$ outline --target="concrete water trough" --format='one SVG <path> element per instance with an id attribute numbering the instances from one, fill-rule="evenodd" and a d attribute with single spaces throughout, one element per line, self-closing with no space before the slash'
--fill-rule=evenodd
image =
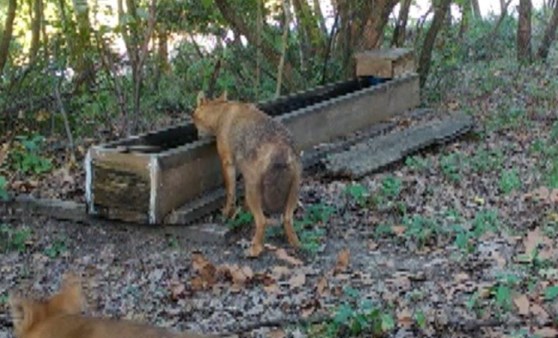
<path id="1" fill-rule="evenodd" d="M 197 132 L 192 122 L 181 125 L 91 147 L 88 152 L 85 163 L 86 173 L 86 203 L 88 213 L 107 218 L 133 222 L 157 224 L 166 223 L 183 223 L 185 219 L 172 216 L 179 209 L 199 216 L 220 206 L 223 186 L 220 166 L 213 139 L 198 139 Z M 261 109 L 284 123 L 291 131 L 300 149 L 306 151 L 317 145 L 367 128 L 390 117 L 416 107 L 420 101 L 418 77 L 414 72 L 394 79 L 379 78 L 372 76 L 363 76 L 347 81 L 330 84 L 257 104 Z"/>

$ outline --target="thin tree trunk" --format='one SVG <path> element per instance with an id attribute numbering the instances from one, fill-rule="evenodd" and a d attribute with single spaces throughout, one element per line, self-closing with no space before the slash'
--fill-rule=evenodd
<path id="1" fill-rule="evenodd" d="M 388 21 L 390 13 L 398 2 L 398 0 L 378 0 L 366 2 L 362 12 L 366 14 L 365 23 L 362 32 L 362 38 L 358 41 L 363 43 L 358 46 L 354 46 L 358 50 L 366 50 L 378 48 L 382 41 L 384 28 Z"/>
<path id="2" fill-rule="evenodd" d="M 480 10 L 479 1 L 480 0 L 470 0 L 472 5 L 473 13 L 476 19 L 482 19 L 482 15 Z"/>
<path id="3" fill-rule="evenodd" d="M 538 50 L 537 55 L 539 59 L 546 60 L 547 58 L 550 46 L 554 40 L 556 35 L 556 31 L 558 26 L 558 3 L 555 2 L 552 16 L 545 30 L 543 38 Z"/>
<path id="4" fill-rule="evenodd" d="M 124 13 L 122 0 L 117 0 L 119 19 L 122 34 L 130 60 L 132 72 L 133 90 L 133 118 L 125 117 L 125 122 L 127 130 L 127 134 L 129 135 L 135 132 L 137 128 L 141 111 L 141 102 L 140 97 L 143 79 L 143 66 L 148 53 L 148 46 L 154 31 L 156 16 L 156 0 L 151 0 L 149 6 L 148 22 L 142 38 L 136 24 L 133 28 L 123 24 L 125 15 L 129 15 L 138 20 L 137 10 L 134 1 L 130 0 L 126 1 L 128 13 Z"/>
<path id="5" fill-rule="evenodd" d="M 280 61 L 278 66 L 277 77 L 276 89 L 275 93 L 275 97 L 279 97 L 281 93 L 281 87 L 282 77 L 286 54 L 288 42 L 289 25 L 291 20 L 290 17 L 290 4 L 289 0 L 283 0 L 284 22 L 283 26 L 282 45 L 282 49 Z"/>
<path id="6" fill-rule="evenodd" d="M 461 12 L 462 16 L 460 24 L 459 34 L 458 35 L 460 40 L 462 40 L 466 33 L 468 31 L 470 18 L 472 10 L 470 1 L 463 1 L 461 5 Z"/>
<path id="7" fill-rule="evenodd" d="M 391 46 L 401 47 L 404 43 L 406 34 L 406 27 L 411 4 L 412 4 L 412 0 L 403 0 L 400 4 L 399 16 L 398 17 L 395 29 L 394 30 Z"/>
<path id="8" fill-rule="evenodd" d="M 17 0 L 9 0 L 8 6 L 8 10 L 1 40 L 0 41 L 0 73 L 2 72 L 8 57 L 10 43 L 11 41 L 13 29 L 13 25 L 16 14 L 17 4 Z"/>
<path id="9" fill-rule="evenodd" d="M 488 36 L 488 41 L 490 41 L 494 39 L 498 33 L 499 30 L 503 22 L 507 15 L 507 10 L 512 0 L 508 0 L 503 9 L 496 24 Z"/>
<path id="10" fill-rule="evenodd" d="M 34 0 L 32 5 L 31 26 L 31 30 L 32 34 L 31 41 L 29 56 L 30 62 L 32 64 L 36 58 L 38 50 L 39 50 L 42 18 L 42 0 Z"/>
<path id="11" fill-rule="evenodd" d="M 519 62 L 531 62 L 531 17 L 532 5 L 530 0 L 520 0 L 519 5 L 519 17 L 517 33 L 517 58 Z"/>
<path id="12" fill-rule="evenodd" d="M 325 24 L 325 20 L 321 9 L 320 0 L 313 0 L 314 6 L 314 14 L 317 18 L 320 29 L 322 32 L 322 34 L 327 34 L 327 29 Z"/>
<path id="13" fill-rule="evenodd" d="M 257 10 L 256 35 L 257 33 L 256 40 L 256 59 L 255 82 L 255 96 L 257 101 L 259 101 L 259 97 L 261 77 L 261 40 L 262 35 L 263 23 L 262 7 L 263 5 L 262 0 L 257 0 Z M 238 39 L 238 35 L 235 34 L 235 40 Z"/>
<path id="14" fill-rule="evenodd" d="M 76 88 L 84 84 L 88 87 L 92 87 L 95 82 L 94 62 L 90 56 L 91 44 L 91 36 L 92 28 L 89 19 L 89 8 L 87 0 L 73 0 L 73 6 L 77 22 L 77 39 L 75 47 L 76 68 L 77 75 L 75 81 Z"/>
<path id="15" fill-rule="evenodd" d="M 304 59 L 305 64 L 308 60 L 312 60 L 323 55 L 325 48 L 326 32 L 321 30 L 318 17 L 314 14 L 307 0 L 293 0 L 293 6 L 295 10 L 295 16 L 297 19 L 298 26 L 301 33 Z"/>
<path id="16" fill-rule="evenodd" d="M 170 70 L 170 65 L 168 59 L 168 33 L 165 27 L 158 25 L 157 28 L 158 49 L 159 67 L 162 73 L 168 74 Z"/>
<path id="17" fill-rule="evenodd" d="M 240 35 L 244 35 L 250 44 L 257 45 L 257 36 L 258 34 L 254 28 L 247 24 L 238 14 L 234 6 L 227 0 L 215 0 L 215 3 L 222 15 L 236 33 Z M 288 60 L 284 59 L 283 73 L 282 81 L 287 89 L 294 89 L 298 87 L 296 79 L 300 79 L 296 71 Z M 267 40 L 263 39 L 261 41 L 261 51 L 263 56 L 276 67 L 280 64 L 281 54 Z"/>
<path id="18" fill-rule="evenodd" d="M 451 0 L 441 0 L 438 5 L 435 9 L 434 17 L 430 27 L 426 34 L 426 35 L 419 59 L 418 71 L 420 78 L 420 87 L 423 87 L 426 82 L 430 67 L 433 48 L 435 43 L 436 37 L 440 29 L 443 25 L 445 18 L 451 2 Z"/>

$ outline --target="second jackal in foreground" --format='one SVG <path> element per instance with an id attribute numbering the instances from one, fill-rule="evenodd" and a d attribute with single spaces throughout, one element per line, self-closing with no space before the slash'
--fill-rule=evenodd
<path id="1" fill-rule="evenodd" d="M 201 91 L 198 96 L 197 107 L 193 114 L 193 121 L 200 132 L 215 135 L 218 153 L 221 160 L 222 169 L 226 190 L 226 201 L 223 211 L 224 217 L 233 217 L 235 210 L 235 195 L 236 167 L 241 171 L 245 184 L 245 201 L 254 218 L 256 228 L 249 254 L 251 256 L 258 256 L 263 250 L 263 245 L 267 215 L 282 212 L 285 232 L 291 245 L 298 247 L 300 243 L 293 226 L 293 215 L 297 205 L 302 169 L 300 158 L 290 134 L 286 127 L 260 110 L 253 104 L 232 101 L 228 101 L 225 93 L 217 99 L 208 100 Z"/>

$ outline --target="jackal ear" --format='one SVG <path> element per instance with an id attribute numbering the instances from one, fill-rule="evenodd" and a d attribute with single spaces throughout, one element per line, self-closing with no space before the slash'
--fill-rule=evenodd
<path id="1" fill-rule="evenodd" d="M 204 103 L 205 103 L 206 100 L 205 95 L 203 91 L 200 91 L 197 96 L 197 106 L 199 106 Z"/>
<path id="2" fill-rule="evenodd" d="M 224 90 L 221 95 L 218 99 L 223 101 L 227 101 L 227 97 L 228 93 L 226 90 Z"/>

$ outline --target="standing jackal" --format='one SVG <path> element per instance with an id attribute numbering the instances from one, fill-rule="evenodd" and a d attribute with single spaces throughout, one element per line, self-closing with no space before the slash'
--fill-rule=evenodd
<path id="1" fill-rule="evenodd" d="M 251 256 L 257 256 L 262 252 L 267 215 L 283 212 L 283 224 L 289 243 L 297 248 L 301 244 L 293 228 L 293 214 L 297 205 L 302 168 L 299 155 L 289 132 L 284 125 L 259 110 L 255 105 L 227 100 L 225 91 L 218 99 L 208 100 L 201 91 L 197 99 L 197 106 L 193 114 L 193 121 L 200 132 L 215 135 L 218 153 L 221 160 L 222 169 L 226 190 L 226 202 L 222 211 L 224 216 L 229 218 L 233 216 L 235 211 L 235 199 L 236 168 L 240 168 L 245 184 L 245 201 L 254 218 L 256 228 L 249 254 Z"/>

